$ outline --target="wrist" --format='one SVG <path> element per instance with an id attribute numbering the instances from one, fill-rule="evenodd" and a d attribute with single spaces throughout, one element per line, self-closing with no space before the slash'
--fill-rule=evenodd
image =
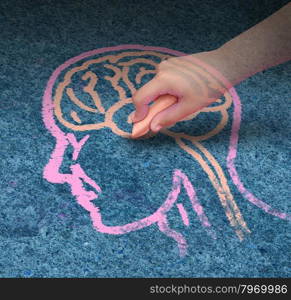
<path id="1" fill-rule="evenodd" d="M 229 82 L 229 86 L 226 88 L 230 88 L 236 85 L 246 78 L 245 77 L 241 72 L 241 68 L 235 56 L 230 49 L 227 44 L 224 44 L 224 45 L 212 51 L 211 56 L 212 56 L 211 61 L 209 61 L 210 64 L 213 63 L 213 67 Z"/>
<path id="2" fill-rule="evenodd" d="M 224 48 L 216 48 L 218 49 L 193 54 L 193 57 L 201 61 L 205 64 L 205 68 L 211 77 L 220 83 L 222 89 L 227 90 L 229 89 L 237 83 L 237 74 L 232 71 L 232 67 L 229 56 Z"/>

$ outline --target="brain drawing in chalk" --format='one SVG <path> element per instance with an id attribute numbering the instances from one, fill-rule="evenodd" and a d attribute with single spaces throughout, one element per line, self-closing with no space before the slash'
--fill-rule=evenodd
<path id="1" fill-rule="evenodd" d="M 229 172 L 230 177 L 244 198 L 268 213 L 283 219 L 290 219 L 289 215 L 274 209 L 247 190 L 241 181 L 235 167 L 241 108 L 239 97 L 233 88 L 210 106 L 199 111 L 172 127 L 162 130 L 158 137 L 135 141 L 130 138 L 131 128 L 130 114 L 134 109 L 131 97 L 135 91 L 154 76 L 161 61 L 168 58 L 185 54 L 169 49 L 136 45 L 125 45 L 99 49 L 84 53 L 67 61 L 56 69 L 50 78 L 43 97 L 43 122 L 56 141 L 53 150 L 43 173 L 44 178 L 53 184 L 68 184 L 72 195 L 91 219 L 93 227 L 100 233 L 119 235 L 154 226 L 176 243 L 181 256 L 186 255 L 188 244 L 184 234 L 169 222 L 169 215 L 175 210 L 180 215 L 179 220 L 186 228 L 190 223 L 190 210 L 210 236 L 215 239 L 215 229 L 206 211 L 193 178 L 195 173 L 202 172 L 221 206 L 230 226 L 241 241 L 250 231 L 231 189 L 225 171 Z M 195 60 L 193 66 L 197 72 L 197 81 L 203 91 L 205 82 L 214 89 L 219 89 L 225 82 L 222 76 L 202 62 Z M 221 133 L 228 124 L 232 125 L 223 167 L 207 147 L 207 142 Z M 188 171 L 174 158 L 184 155 L 190 165 Z M 183 189 L 188 199 L 187 204 L 178 199 Z M 127 191 L 130 184 L 136 190 L 133 194 Z M 122 200 L 126 197 L 132 197 L 130 205 Z M 160 136 L 165 136 L 164 144 L 159 141 Z"/>

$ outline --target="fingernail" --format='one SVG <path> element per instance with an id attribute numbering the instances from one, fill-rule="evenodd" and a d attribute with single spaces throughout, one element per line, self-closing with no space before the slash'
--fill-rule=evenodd
<path id="1" fill-rule="evenodd" d="M 163 127 L 158 124 L 154 126 L 153 129 L 154 132 L 157 132 Z"/>
<path id="2" fill-rule="evenodd" d="M 138 112 L 134 111 L 132 119 L 133 121 L 133 123 L 135 123 L 143 119 L 143 118 L 145 114 L 145 112 L 141 112 L 137 113 Z"/>

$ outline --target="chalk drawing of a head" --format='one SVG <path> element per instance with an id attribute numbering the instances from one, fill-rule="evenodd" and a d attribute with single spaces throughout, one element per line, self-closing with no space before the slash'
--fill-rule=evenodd
<path id="1" fill-rule="evenodd" d="M 187 254 L 187 242 L 182 234 L 174 229 L 170 228 L 167 217 L 169 212 L 175 207 L 179 212 L 185 226 L 189 226 L 189 220 L 187 212 L 182 203 L 178 203 L 178 197 L 183 186 L 187 194 L 193 210 L 209 234 L 215 239 L 215 234 L 201 204 L 198 199 L 194 186 L 184 172 L 178 168 L 173 170 L 170 190 L 160 206 L 149 214 L 125 224 L 109 225 L 103 221 L 105 215 L 96 202 L 102 193 L 103 185 L 110 184 L 102 182 L 102 176 L 98 178 L 99 182 L 90 175 L 86 165 L 80 163 L 80 157 L 84 152 L 89 139 L 97 138 L 93 134 L 98 132 L 100 137 L 105 129 L 112 133 L 116 138 L 130 141 L 130 117 L 126 119 L 125 125 L 120 127 L 115 120 L 119 113 L 126 108 L 128 113 L 134 109 L 131 98 L 144 77 L 155 74 L 159 63 L 164 59 L 175 56 L 183 56 L 187 54 L 165 48 L 136 45 L 123 45 L 115 47 L 103 48 L 87 52 L 68 60 L 54 71 L 49 80 L 43 98 L 43 105 L 42 112 L 44 124 L 55 139 L 55 146 L 48 163 L 44 169 L 43 175 L 46 180 L 55 184 L 69 184 L 72 194 L 78 202 L 89 214 L 95 229 L 102 233 L 118 235 L 141 229 L 153 225 L 157 225 L 159 230 L 171 238 L 177 243 L 181 257 Z M 268 213 L 283 219 L 291 218 L 287 214 L 279 212 L 257 198 L 244 187 L 236 171 L 234 163 L 236 152 L 241 110 L 239 97 L 233 88 L 224 94 L 225 100 L 217 99 L 216 105 L 206 108 L 187 118 L 192 121 L 198 114 L 216 112 L 221 113 L 221 119 L 217 126 L 203 135 L 195 136 L 167 129 L 162 129 L 161 133 L 173 139 L 177 145 L 199 164 L 208 177 L 220 201 L 231 226 L 240 240 L 250 231 L 235 201 L 222 168 L 214 157 L 203 144 L 204 141 L 219 133 L 229 121 L 228 108 L 233 104 L 233 121 L 228 155 L 226 159 L 228 171 L 234 183 L 245 198 Z M 209 83 L 216 87 L 225 84 L 225 80 L 217 71 L 195 59 L 193 63 L 200 75 L 207 79 Z M 65 153 L 69 148 L 73 149 L 72 160 L 69 173 L 61 171 Z M 112 174 L 112 181 L 116 180 L 123 174 Z M 110 142 L 103 139 L 100 143 L 105 147 Z M 134 74 L 135 82 L 130 80 L 129 72 Z M 110 149 L 110 155 L 115 158 L 115 151 Z M 102 161 L 102 153 L 96 153 Z M 120 169 L 121 173 L 127 171 Z M 100 85 L 102 90 L 97 90 Z"/>

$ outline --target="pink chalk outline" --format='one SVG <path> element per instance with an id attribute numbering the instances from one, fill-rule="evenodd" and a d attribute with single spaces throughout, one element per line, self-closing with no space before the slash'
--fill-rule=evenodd
<path id="1" fill-rule="evenodd" d="M 190 225 L 189 218 L 187 212 L 184 207 L 182 203 L 177 203 L 176 205 L 182 218 L 183 222 L 186 225 L 184 226 L 188 226 Z"/>
<path id="2" fill-rule="evenodd" d="M 48 182 L 61 184 L 68 183 L 71 187 L 71 193 L 75 196 L 77 201 L 83 208 L 89 212 L 94 228 L 100 232 L 110 234 L 122 234 L 141 229 L 156 223 L 161 231 L 176 241 L 180 251 L 180 255 L 183 256 L 187 254 L 187 243 L 182 234 L 170 229 L 167 220 L 167 213 L 173 208 L 183 185 L 188 195 L 193 209 L 196 213 L 200 221 L 205 228 L 210 228 L 211 226 L 196 195 L 195 190 L 188 178 L 181 170 L 173 170 L 172 189 L 167 198 L 160 208 L 150 216 L 135 222 L 119 226 L 108 226 L 103 224 L 100 209 L 96 207 L 92 201 L 98 198 L 98 193 L 102 193 L 99 185 L 87 175 L 80 165 L 76 163 L 71 166 L 71 174 L 66 174 L 60 173 L 60 169 L 66 148 L 70 145 L 74 148 L 73 160 L 77 160 L 79 153 L 81 149 L 88 139 L 90 135 L 86 135 L 79 143 L 73 133 L 65 134 L 57 125 L 54 118 L 54 107 L 52 95 L 53 87 L 60 73 L 73 64 L 85 58 L 95 55 L 111 51 L 127 50 L 131 49 L 142 50 L 157 51 L 179 56 L 188 55 L 178 51 L 160 47 L 151 47 L 140 45 L 120 45 L 120 46 L 101 48 L 83 53 L 66 61 L 55 70 L 48 81 L 44 94 L 43 99 L 42 115 L 45 126 L 56 140 L 55 147 L 47 164 L 44 168 L 43 176 Z M 290 219 L 290 216 L 273 209 L 269 205 L 258 199 L 244 187 L 240 180 L 234 164 L 237 151 L 238 134 L 241 118 L 241 107 L 239 98 L 234 88 L 229 89 L 234 102 L 234 112 L 227 163 L 228 169 L 234 183 L 242 194 L 246 199 L 266 212 L 282 219 Z M 188 227 L 189 220 L 186 211 L 178 205 L 184 224 Z M 207 69 L 216 74 L 217 78 L 222 79 L 228 84 L 226 80 L 215 70 L 208 66 Z M 83 182 L 88 184 L 98 192 L 87 191 L 84 187 Z M 194 62 L 203 66 L 203 63 L 195 60 Z"/>

